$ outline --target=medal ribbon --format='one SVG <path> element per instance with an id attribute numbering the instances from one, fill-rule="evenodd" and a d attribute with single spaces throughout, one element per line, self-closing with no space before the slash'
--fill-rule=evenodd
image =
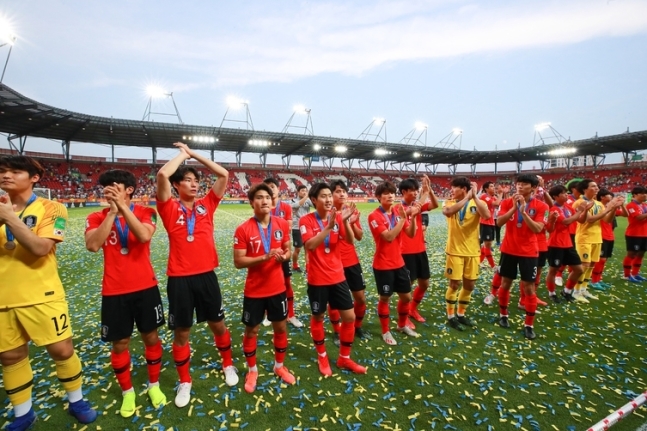
<path id="1" fill-rule="evenodd" d="M 383 214 L 389 223 L 390 229 L 393 229 L 396 224 L 395 217 L 396 219 L 395 213 L 392 212 L 391 216 L 389 217 L 383 207 L 380 206 L 379 209 Z"/>
<path id="2" fill-rule="evenodd" d="M 280 211 L 281 201 L 279 200 L 278 199 L 276 207 L 274 208 L 272 216 L 273 215 L 279 217 L 280 217 Z"/>
<path id="3" fill-rule="evenodd" d="M 322 231 L 324 230 L 324 228 L 322 220 L 318 213 L 315 210 L 315 217 Z M 324 246 L 327 248 L 329 248 L 330 240 L 330 233 L 325 237 L 324 242 Z"/>
<path id="4" fill-rule="evenodd" d="M 459 224 L 461 225 L 463 224 L 467 209 L 469 204 L 469 200 L 459 212 Z"/>
<path id="5" fill-rule="evenodd" d="M 117 231 L 122 249 L 128 248 L 128 241 L 129 227 L 124 218 L 124 223 L 125 227 L 122 228 L 121 224 L 117 216 L 114 221 L 115 226 Z M 134 208 L 134 203 L 130 203 L 130 211 L 132 212 Z"/>
<path id="6" fill-rule="evenodd" d="M 188 236 L 193 236 L 194 232 L 195 224 L 196 220 L 195 211 L 195 207 L 194 205 L 194 209 L 191 213 L 191 214 L 190 218 L 187 214 L 188 211 L 186 207 L 182 204 L 180 204 L 182 210 L 186 217 L 187 228 Z"/>
<path id="7" fill-rule="evenodd" d="M 593 210 L 593 214 L 596 215 L 597 215 L 599 207 L 598 209 L 598 206 L 594 203 L 594 204 L 592 208 Z M 582 195 L 582 199 L 587 202 L 590 202 L 590 200 L 583 196 Z"/>
<path id="8" fill-rule="evenodd" d="M 563 206 L 556 203 L 555 204 L 555 205 L 563 215 L 566 218 L 570 217 L 571 215 L 569 210 L 561 207 Z"/>
<path id="9" fill-rule="evenodd" d="M 255 217 L 261 238 L 265 254 L 268 254 L 270 251 L 272 225 L 271 216 L 267 229 L 267 235 L 265 235 L 265 230 L 262 225 L 260 221 Z"/>
<path id="10" fill-rule="evenodd" d="M 18 218 L 22 220 L 22 217 L 27 208 L 37 199 L 37 195 L 33 192 L 32 194 L 28 201 L 27 202 L 25 207 L 19 215 Z M 7 240 L 7 242 L 13 242 L 15 237 L 14 236 L 7 225 L 5 223 L 5 228 Z"/>
<path id="11" fill-rule="evenodd" d="M 517 226 L 521 225 L 523 220 L 523 218 L 520 210 L 521 206 L 519 205 L 517 205 L 518 210 L 517 213 Z M 533 198 L 530 198 L 528 202 L 526 203 L 525 208 L 526 213 Z"/>

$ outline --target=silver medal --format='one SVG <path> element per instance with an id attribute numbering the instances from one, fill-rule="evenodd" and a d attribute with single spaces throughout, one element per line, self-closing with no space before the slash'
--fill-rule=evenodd
<path id="1" fill-rule="evenodd" d="M 14 250 L 16 247 L 16 243 L 13 241 L 7 241 L 4 246 L 5 249 L 10 250 Z"/>
<path id="2" fill-rule="evenodd" d="M 517 223 L 516 227 L 517 225 L 517 228 L 521 228 L 522 227 L 522 223 Z"/>
<path id="3" fill-rule="evenodd" d="M 194 240 L 194 236 L 192 235 L 188 235 L 187 237 L 187 241 L 189 242 L 193 242 Z"/>
<path id="4" fill-rule="evenodd" d="M 125 247 L 124 247 L 120 249 L 120 253 L 123 255 L 127 255 L 129 253 L 129 249 Z"/>
<path id="5" fill-rule="evenodd" d="M 330 248 L 326 247 L 324 250 L 325 253 L 330 253 L 331 249 L 330 251 Z"/>

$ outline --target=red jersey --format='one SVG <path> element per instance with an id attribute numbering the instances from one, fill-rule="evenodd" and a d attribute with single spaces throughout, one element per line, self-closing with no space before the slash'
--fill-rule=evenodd
<path id="1" fill-rule="evenodd" d="M 336 218 L 336 225 L 332 231 L 328 234 L 329 241 L 327 247 L 324 241 L 315 250 L 308 250 L 307 277 L 309 285 L 318 286 L 326 286 L 340 283 L 345 280 L 345 276 L 341 259 L 341 251 L 339 246 L 341 238 L 345 235 L 345 231 L 342 221 L 341 213 L 337 213 Z M 318 220 L 316 211 L 303 216 L 299 220 L 299 227 L 303 243 L 306 244 L 306 242 L 319 234 L 327 224 L 327 219 Z M 330 250 L 326 254 L 326 248 Z"/>
<path id="2" fill-rule="evenodd" d="M 286 221 L 279 217 L 270 216 L 270 226 L 261 233 L 261 227 L 254 216 L 237 227 L 234 234 L 234 249 L 245 250 L 248 257 L 256 257 L 265 255 L 272 249 L 282 248 L 285 243 L 290 241 L 290 230 Z M 264 298 L 280 294 L 286 290 L 282 267 L 282 263 L 272 258 L 255 266 L 247 268 L 247 275 L 244 290 L 244 296 L 251 298 Z M 269 236 L 269 249 L 265 250 L 263 235 Z"/>
<path id="3" fill-rule="evenodd" d="M 501 248 L 501 252 L 511 255 L 523 257 L 538 257 L 537 234 L 531 231 L 520 215 L 519 210 L 516 210 L 506 224 L 506 229 L 505 234 Z M 526 204 L 526 211 L 532 220 L 539 223 L 547 223 L 548 208 L 547 205 L 537 199 L 532 198 Z M 514 204 L 512 198 L 507 198 L 501 202 L 500 209 L 500 214 L 504 214 L 508 212 Z"/>
<path id="4" fill-rule="evenodd" d="M 540 252 L 544 252 L 548 250 L 548 244 L 546 236 L 546 221 L 544 227 L 537 235 L 537 243 L 538 251 Z M 547 204 L 545 202 L 539 201 L 543 206 L 543 212 L 548 213 L 549 208 Z"/>
<path id="5" fill-rule="evenodd" d="M 550 234 L 548 244 L 550 247 L 561 248 L 569 248 L 573 247 L 570 234 L 570 225 L 564 225 L 563 220 L 572 216 L 575 213 L 566 204 L 562 206 L 555 205 L 550 208 L 550 212 L 557 212 L 558 216 L 555 222 L 555 229 Z M 577 222 L 572 223 L 576 224 Z"/>
<path id="6" fill-rule="evenodd" d="M 401 241 L 407 234 L 403 231 L 411 224 L 406 219 L 403 228 L 395 239 L 391 242 L 386 241 L 381 237 L 381 233 L 390 229 L 397 224 L 400 219 L 394 211 L 389 214 L 385 213 L 381 206 L 369 214 L 368 219 L 370 229 L 375 242 L 376 248 L 373 261 L 373 268 L 379 270 L 387 270 L 398 269 L 404 266 L 401 249 Z"/>
<path id="7" fill-rule="evenodd" d="M 340 247 L 341 259 L 343 268 L 347 268 L 355 265 L 359 263 L 359 261 L 356 249 L 354 245 L 347 242 L 345 236 L 340 236 L 339 249 Z M 361 224 L 359 218 L 358 218 L 353 225 L 361 229 Z"/>
<path id="8" fill-rule="evenodd" d="M 188 223 L 193 216 L 194 212 L 191 208 L 183 208 L 179 201 L 171 198 L 164 202 L 157 200 L 157 208 L 169 237 L 169 254 L 167 276 L 186 276 L 200 274 L 214 270 L 219 264 L 214 238 L 214 225 L 213 216 L 221 199 L 211 189 L 204 198 L 198 199 L 194 201 L 195 223 L 192 242 L 188 240 Z"/>
<path id="9" fill-rule="evenodd" d="M 104 269 L 102 285 L 102 296 L 111 296 L 131 293 L 143 290 L 157 285 L 157 280 L 150 259 L 150 242 L 141 243 L 130 230 L 127 239 L 128 254 L 121 254 L 122 246 L 117 228 L 113 222 L 109 235 L 102 246 L 104 258 Z M 134 205 L 132 212 L 141 223 L 156 227 L 157 213 L 153 208 Z M 86 220 L 86 232 L 98 228 L 108 216 L 109 207 L 101 211 L 90 214 Z M 116 219 L 120 224 L 123 230 L 126 226 L 125 219 L 120 216 Z"/>
<path id="10" fill-rule="evenodd" d="M 643 237 L 647 236 L 647 219 L 643 220 L 637 220 L 637 216 L 647 213 L 647 204 L 641 204 L 633 200 L 626 206 L 628 214 L 628 225 L 625 234 L 626 236 L 637 237 Z"/>
<path id="11" fill-rule="evenodd" d="M 575 212 L 575 208 L 574 210 L 573 205 L 578 199 L 574 195 L 569 194 L 566 202 L 564 206 L 569 209 L 569 210 L 572 216 Z M 577 233 L 577 227 L 579 222 L 575 221 L 577 222 L 574 222 L 568 226 L 569 232 L 569 234 L 574 235 Z"/>
<path id="12" fill-rule="evenodd" d="M 487 207 L 490 212 L 491 218 L 487 219 L 480 218 L 480 224 L 491 226 L 495 226 L 495 219 L 493 215 L 496 209 L 494 203 L 496 199 L 496 196 L 491 196 L 487 193 L 483 193 L 480 197 L 481 200 L 486 203 Z"/>
<path id="13" fill-rule="evenodd" d="M 400 243 L 401 254 L 416 254 L 426 252 L 426 245 L 424 237 L 424 231 L 422 228 L 422 212 L 429 211 L 430 209 L 430 202 L 427 202 L 421 206 L 421 212 L 416 215 L 416 221 L 417 229 L 414 237 L 410 238 L 405 234 L 401 236 Z M 406 210 L 408 206 L 404 203 L 400 204 L 397 204 L 392 207 L 392 211 L 395 215 L 399 213 L 398 206 L 403 206 Z M 412 217 L 408 217 L 408 221 L 409 223 Z"/>
<path id="14" fill-rule="evenodd" d="M 276 207 L 271 210 L 271 215 L 276 217 L 280 217 L 287 222 L 292 222 L 292 209 L 291 205 L 287 202 L 282 201 L 278 199 Z"/>

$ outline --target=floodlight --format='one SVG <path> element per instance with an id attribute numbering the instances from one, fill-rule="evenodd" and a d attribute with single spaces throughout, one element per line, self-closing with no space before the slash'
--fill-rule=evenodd
<path id="1" fill-rule="evenodd" d="M 7 18 L 3 16 L 0 16 L 0 45 L 8 44 L 11 45 L 15 44 L 16 36 L 11 21 Z"/>
<path id="2" fill-rule="evenodd" d="M 266 140 L 262 140 L 251 139 L 248 143 L 253 146 L 262 147 L 266 147 L 270 145 L 270 142 Z"/>
<path id="3" fill-rule="evenodd" d="M 421 122 L 416 122 L 414 125 L 414 127 L 418 130 L 424 130 L 428 128 L 428 125 L 425 124 Z"/>
<path id="4" fill-rule="evenodd" d="M 417 152 L 414 152 L 413 155 L 414 158 L 417 158 L 421 156 L 421 153 Z"/>
<path id="5" fill-rule="evenodd" d="M 339 153 L 345 153 L 347 151 L 347 147 L 342 145 L 339 145 L 335 146 L 335 151 Z"/>
<path id="6" fill-rule="evenodd" d="M 242 99 L 235 96 L 231 96 L 227 97 L 226 102 L 227 104 L 230 109 L 237 109 L 244 105 L 248 105 L 248 101 Z"/>
<path id="7" fill-rule="evenodd" d="M 551 124 L 550 122 L 545 122 L 537 124 L 534 127 L 535 131 L 539 132 L 549 128 Z"/>
<path id="8" fill-rule="evenodd" d="M 453 134 L 459 135 L 463 133 L 463 130 L 459 128 L 453 128 L 452 131 Z"/>
<path id="9" fill-rule="evenodd" d="M 375 117 L 373 119 L 373 123 L 376 125 L 381 125 L 385 123 L 387 121 L 383 118 Z"/>
<path id="10" fill-rule="evenodd" d="M 161 98 L 169 95 L 167 94 L 170 94 L 161 87 L 156 85 L 150 85 L 146 87 L 146 92 L 149 97 L 156 99 Z"/>
<path id="11" fill-rule="evenodd" d="M 569 148 L 563 148 L 552 150 L 547 152 L 547 154 L 552 155 L 564 155 L 573 154 L 576 152 L 576 148 L 571 147 Z"/>
<path id="12" fill-rule="evenodd" d="M 307 108 L 303 105 L 299 104 L 300 105 L 296 105 L 293 107 L 293 111 L 296 113 L 302 114 L 304 113 L 308 113 L 309 109 Z"/>
<path id="13" fill-rule="evenodd" d="M 322 147 L 318 144 L 314 144 L 313 147 L 313 148 L 315 151 L 319 151 L 321 148 Z"/>
<path id="14" fill-rule="evenodd" d="M 382 148 L 378 148 L 375 150 L 375 154 L 379 156 L 382 156 L 388 154 L 387 150 L 386 150 Z"/>

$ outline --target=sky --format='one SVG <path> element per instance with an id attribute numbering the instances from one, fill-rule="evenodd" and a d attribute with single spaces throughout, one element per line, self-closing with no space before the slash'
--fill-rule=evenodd
<path id="1" fill-rule="evenodd" d="M 427 145 L 435 145 L 456 128 L 462 129 L 461 149 L 491 150 L 533 146 L 536 124 L 546 122 L 566 138 L 575 140 L 647 129 L 647 0 L 475 1 L 464 0 L 318 1 L 179 2 L 157 1 L 4 0 L 0 5 L 0 38 L 9 31 L 16 36 L 3 82 L 26 96 L 53 106 L 86 114 L 138 120 L 143 117 L 148 100 L 146 86 L 157 85 L 172 93 L 184 124 L 219 125 L 227 109 L 226 99 L 232 95 L 247 101 L 255 130 L 282 131 L 297 104 L 310 108 L 314 134 L 355 139 L 377 118 L 384 118 L 388 142 L 399 142 L 419 121 L 427 125 Z M 109 156 L 109 148 L 73 142 L 72 154 Z M 27 150 L 60 152 L 60 143 L 30 138 Z M 151 158 L 147 150 L 117 148 L 116 157 Z M 172 113 L 169 98 L 154 101 L 153 112 Z M 307 117 L 295 114 L 292 132 L 299 133 Z M 174 116 L 152 115 L 154 121 L 177 122 Z M 159 150 L 158 159 L 172 158 L 174 150 Z M 4 66 L 9 46 L 0 47 L 0 60 Z M 234 154 L 218 154 L 220 161 L 235 161 Z M 223 127 L 244 127 L 244 123 L 224 122 Z M 228 114 L 227 119 L 241 119 L 241 111 Z M 257 156 L 249 155 L 244 161 L 257 163 Z M 0 148 L 9 148 L 5 138 L 0 138 Z"/>

